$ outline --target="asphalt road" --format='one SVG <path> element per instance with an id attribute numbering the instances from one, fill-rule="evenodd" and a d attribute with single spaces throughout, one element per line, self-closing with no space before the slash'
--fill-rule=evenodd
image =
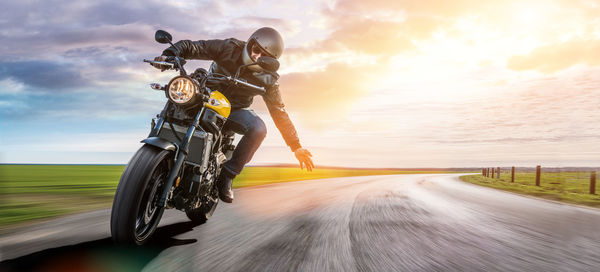
<path id="1" fill-rule="evenodd" d="M 386 271 L 600 271 L 600 211 L 520 196 L 460 182 L 455 175 L 402 175 L 343 178 L 286 183 L 235 190 L 235 204 L 220 203 L 213 217 L 204 225 L 196 226 L 190 223 L 182 212 L 170 210 L 166 212 L 155 239 L 149 246 L 142 248 L 125 248 L 113 246 L 109 238 L 109 210 L 71 216 L 26 229 L 0 238 L 1 256 L 0 271 L 52 270 L 93 271 Z"/>

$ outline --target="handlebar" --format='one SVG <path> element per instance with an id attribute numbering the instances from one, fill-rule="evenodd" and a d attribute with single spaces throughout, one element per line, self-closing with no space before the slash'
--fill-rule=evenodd
<path id="1" fill-rule="evenodd" d="M 265 95 L 266 91 L 264 87 L 258 86 L 238 79 L 234 77 L 222 75 L 217 76 L 215 75 L 214 79 L 221 80 L 225 79 L 226 80 L 234 84 L 235 85 L 240 85 L 243 87 L 250 89 L 254 91 L 259 95 Z M 175 64 L 170 62 L 162 61 L 158 61 L 143 59 L 143 62 L 149 63 L 152 65 L 160 65 L 166 67 L 168 68 L 166 69 L 173 69 L 175 68 Z M 185 62 L 185 60 L 181 60 L 181 61 Z"/>
<path id="2" fill-rule="evenodd" d="M 157 61 L 144 59 L 143 62 L 147 62 L 147 63 L 159 65 L 166 66 L 168 67 L 168 69 L 174 68 L 175 65 L 173 63 L 162 61 Z"/>
<path id="3" fill-rule="evenodd" d="M 251 89 L 258 92 L 258 94 L 263 95 L 267 94 L 266 93 L 266 91 L 264 87 L 257 86 L 247 82 L 234 78 L 230 76 L 227 76 L 227 79 L 231 81 L 235 84 L 237 85 L 238 84 Z"/>

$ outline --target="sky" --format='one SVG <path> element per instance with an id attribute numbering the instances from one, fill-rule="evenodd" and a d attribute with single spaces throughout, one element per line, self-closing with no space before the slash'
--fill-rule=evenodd
<path id="1" fill-rule="evenodd" d="M 185 0 L 151 1 L 29 1 L 3 1 L 0 18 L 0 163 L 127 163 L 149 131 L 150 119 L 163 109 L 165 95 L 149 89 L 149 82 L 165 83 L 177 73 L 156 71 L 141 60 L 160 55 L 165 46 L 154 41 L 154 31 L 165 29 L 177 40 L 223 39 L 233 37 L 244 40 L 257 28 L 270 25 L 282 34 L 286 48 L 280 60 L 280 86 L 286 108 L 298 130 L 302 145 L 312 152 L 317 166 L 377 167 L 469 167 L 492 166 L 600 166 L 600 0 L 419 0 L 197 1 Z M 262 99 L 256 98 L 252 107 L 267 124 L 268 135 L 250 163 L 256 165 L 296 162 L 270 118 Z M 209 67 L 210 61 L 188 62 L 187 67 Z"/>

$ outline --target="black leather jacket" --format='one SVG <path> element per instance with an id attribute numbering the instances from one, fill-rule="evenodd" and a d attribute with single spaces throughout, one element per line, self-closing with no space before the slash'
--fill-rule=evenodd
<path id="1" fill-rule="evenodd" d="M 211 66 L 211 71 L 224 74 L 233 75 L 239 66 L 243 65 L 242 56 L 245 42 L 233 38 L 222 40 L 199 40 L 193 42 L 189 40 L 182 40 L 174 44 L 178 49 L 182 58 L 189 59 L 214 60 Z M 248 69 L 239 76 L 253 84 L 265 87 L 267 94 L 263 97 L 272 118 L 274 122 L 284 139 L 287 145 L 294 151 L 301 147 L 297 132 L 287 113 L 284 108 L 284 104 L 281 97 L 278 83 L 276 81 L 266 82 L 261 75 Z M 228 99 L 232 105 L 232 110 L 249 107 L 252 104 L 254 95 L 242 88 L 234 88 L 221 90 Z M 171 56 L 175 55 L 175 49 L 170 47 L 163 51 L 163 55 L 167 56 Z"/>

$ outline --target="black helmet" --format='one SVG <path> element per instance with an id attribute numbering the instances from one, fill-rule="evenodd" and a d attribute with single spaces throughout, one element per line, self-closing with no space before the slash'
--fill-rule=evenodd
<path id="1" fill-rule="evenodd" d="M 275 29 L 268 27 L 264 27 L 255 31 L 249 38 L 245 45 L 243 55 L 243 60 L 244 64 L 249 64 L 254 62 L 250 57 L 252 48 L 255 44 L 259 46 L 262 50 L 266 52 L 273 57 L 277 59 L 280 57 L 283 52 L 284 48 L 283 40 L 280 34 Z M 257 65 L 253 65 L 248 67 L 252 70 L 259 71 L 262 69 Z"/>

